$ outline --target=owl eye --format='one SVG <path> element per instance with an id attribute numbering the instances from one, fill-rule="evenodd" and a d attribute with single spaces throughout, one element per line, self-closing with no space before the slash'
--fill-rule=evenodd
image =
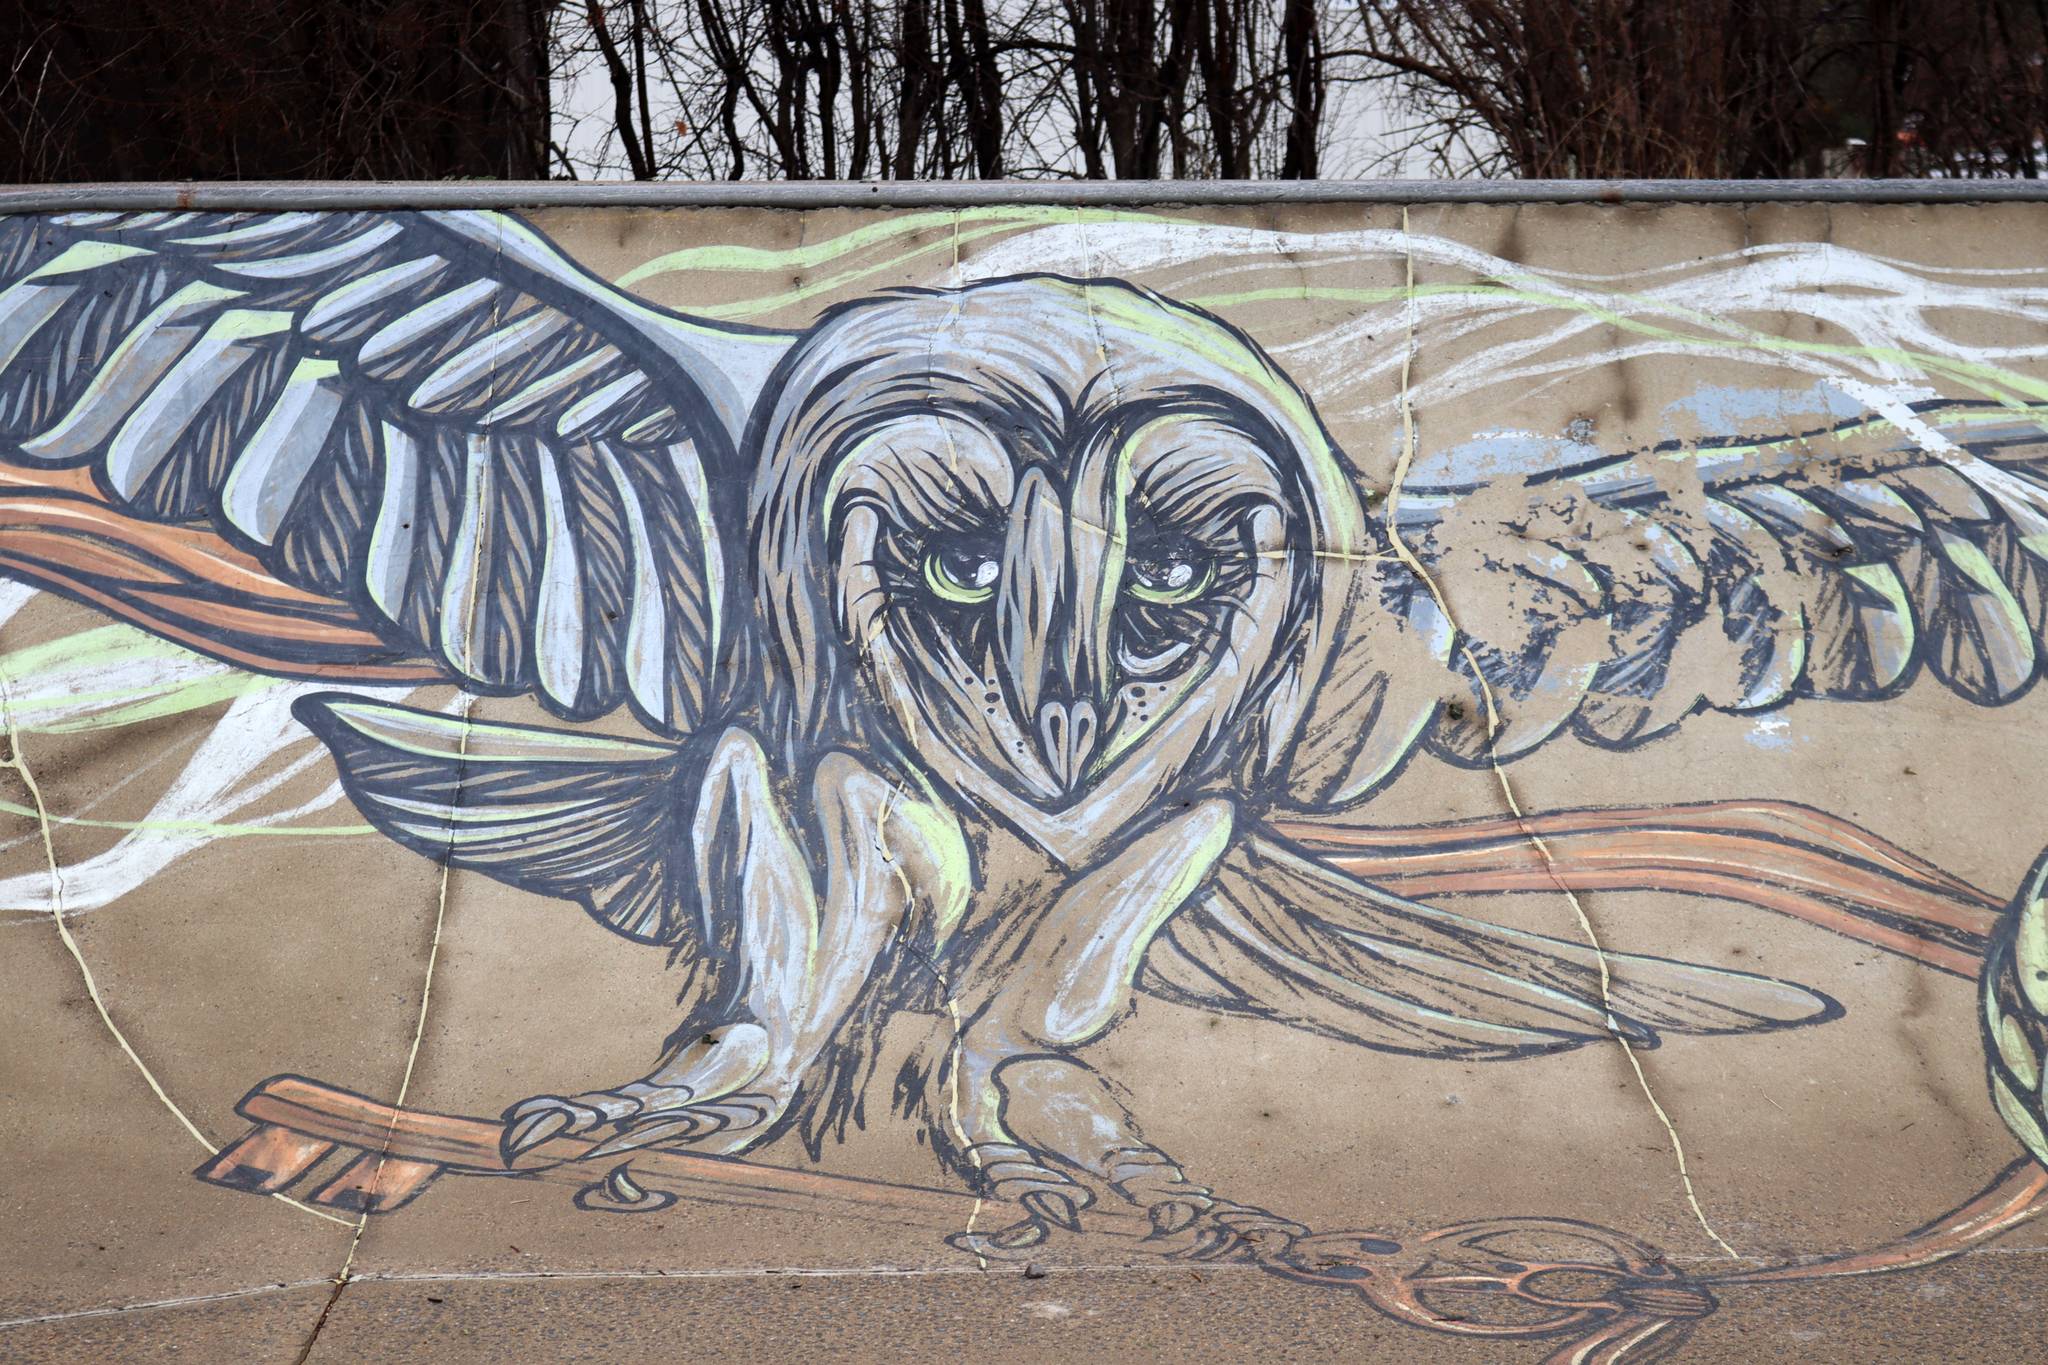
<path id="1" fill-rule="evenodd" d="M 923 570 L 925 584 L 940 600 L 963 605 L 985 603 L 993 596 L 1000 571 L 998 560 L 983 547 L 947 545 L 932 549 L 925 556 Z"/>
<path id="2" fill-rule="evenodd" d="M 1206 592 L 1215 578 L 1214 560 L 1185 550 L 1174 551 L 1133 559 L 1126 566 L 1125 590 L 1134 598 L 1141 602 L 1157 605 L 1180 605 L 1197 599 Z"/>

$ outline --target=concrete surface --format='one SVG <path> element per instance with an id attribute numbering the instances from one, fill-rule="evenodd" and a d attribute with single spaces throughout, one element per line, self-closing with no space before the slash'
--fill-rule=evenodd
<path id="1" fill-rule="evenodd" d="M 191 1172 L 250 1127 L 234 1107 L 258 1081 L 289 1072 L 422 1111 L 493 1118 L 514 1101 L 641 1074 L 674 1021 L 677 980 L 660 954 L 595 930 L 580 910 L 409 854 L 362 824 L 316 742 L 249 719 L 291 683 L 152 715 L 18 729 L 1 838 L 0 1358 L 13 1360 L 1180 1359 L 1542 1360 L 1564 1340 L 1467 1337 L 1399 1322 L 1343 1289 L 1290 1282 L 1250 1264 L 1191 1264 L 1057 1233 L 1021 1265 L 977 1262 L 934 1230 L 781 1209 L 705 1205 L 623 1217 L 578 1209 L 563 1186 L 445 1175 L 408 1208 L 366 1222 L 202 1184 Z M 1210 308 L 1257 338 L 1306 390 L 1365 481 L 1383 488 L 1399 460 L 1405 383 L 1421 454 L 1504 430 L 1576 437 L 1612 451 L 1806 419 L 1822 379 L 1924 397 L 1983 397 L 1982 365 L 2045 387 L 2042 206 L 1314 206 L 1138 211 L 967 223 L 940 213 L 893 232 L 890 214 L 846 209 L 553 210 L 530 221 L 604 279 L 698 248 L 703 259 L 632 283 L 650 301 L 764 325 L 802 327 L 829 305 L 895 285 L 944 285 L 1022 269 L 1122 277 Z M 1149 1139 L 1227 1197 L 1313 1225 L 1406 1239 L 1465 1220 L 1526 1215 L 1584 1220 L 1648 1243 L 1689 1276 L 1754 1265 L 1843 1253 L 1889 1241 L 1963 1203 L 2021 1151 L 1987 1098 L 1974 982 L 1762 910 L 1642 888 L 1579 897 L 1604 946 L 1765 973 L 1825 990 L 1844 1010 L 1826 1025 L 1744 1037 L 1675 1037 L 1637 1057 L 1671 1127 L 1653 1113 L 1627 1055 L 1611 1044 L 1504 1063 L 1404 1057 L 1148 996 L 1082 1054 L 1123 1088 Z M 1650 746 L 1617 751 L 1559 738 L 1510 767 L 1526 811 L 1761 798 L 1806 804 L 1875 832 L 2004 901 L 2048 842 L 2048 699 L 2037 689 L 1995 710 L 1966 703 L 1927 677 L 1875 706 L 1812 701 L 1762 714 L 1701 713 Z M 2048 1220 L 2033 1221 L 1937 1267 L 1797 1284 L 1722 1288 L 1678 1356 L 1697 1361 L 2031 1359 L 2048 1334 Z M 883 1037 L 863 1119 L 813 1157 L 792 1133 L 748 1157 L 783 1167 L 960 1192 L 918 1120 L 891 1112 L 890 1081 L 943 1019 L 899 1018 Z M 1495 771 L 1415 761 L 1368 802 L 1365 823 L 1417 826 L 1503 813 Z M 1581 310 L 1565 335 L 1544 291 L 1638 298 L 1668 287 L 1677 307 L 1723 317 L 1725 344 L 1673 349 L 1622 305 Z M 46 593 L 5 621 L 6 659 L 49 644 L 59 656 L 106 617 Z M 1468 898 L 1465 911 L 1575 941 L 1582 927 L 1564 896 Z M 178 785 L 211 764 L 276 786 L 196 813 Z M 1420 300 L 1483 284 L 1493 312 L 1459 318 L 1404 311 L 1411 280 Z M 52 862 L 66 924 L 107 1012 L 161 1090 L 115 1042 L 50 914 Z M 1896 357 L 1900 335 L 1855 329 L 1907 314 L 1949 366 Z M 1815 243 L 1863 261 L 1868 285 L 1772 249 Z M 490 698 L 476 719 L 545 722 L 532 702 Z M 256 736 L 230 757 L 200 747 L 229 732 Z M 425 687 L 410 705 L 449 706 L 450 688 Z M 1696 1207 L 1673 1160 L 1681 1136 Z M 1404 225 L 1431 253 L 1395 250 Z M 13 700 L 37 682 L 9 667 Z M 880 245 L 833 251 L 859 231 Z"/>

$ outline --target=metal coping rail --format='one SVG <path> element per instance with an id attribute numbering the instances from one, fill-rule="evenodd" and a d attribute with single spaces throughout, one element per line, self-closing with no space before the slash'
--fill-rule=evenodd
<path id="1" fill-rule="evenodd" d="M 95 183 L 38 186 L 0 186 L 0 212 L 67 211 L 405 209 L 594 207 L 807 209 L 837 207 L 934 208 L 1010 205 L 1165 207 L 1317 204 L 1321 205 L 1598 204 L 1602 205 L 1809 203 L 1922 204 L 2048 201 L 2048 180 L 1444 180 L 1291 181 L 612 182 L 530 181 L 337 182 L 325 181 Z"/>

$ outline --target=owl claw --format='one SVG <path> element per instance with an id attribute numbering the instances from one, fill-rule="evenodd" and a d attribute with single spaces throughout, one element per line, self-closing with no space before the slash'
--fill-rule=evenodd
<path id="1" fill-rule="evenodd" d="M 1029 1218 L 1000 1230 L 987 1239 L 994 1249 L 1004 1252 L 1015 1252 L 1031 1249 L 1043 1243 L 1049 1234 L 1043 1224 L 1035 1218 Z"/>
<path id="2" fill-rule="evenodd" d="M 1002 1260 L 1010 1259 L 1037 1248 L 1049 1235 L 1046 1227 L 1037 1217 L 1031 1217 L 990 1233 L 970 1232 L 960 1233 L 947 1238 L 948 1244 L 978 1257 Z"/>
<path id="3" fill-rule="evenodd" d="M 507 1125 L 500 1138 L 501 1154 L 508 1165 L 525 1152 L 555 1136 L 569 1125 L 569 1117 L 560 1111 L 550 1111 L 528 1115 Z"/>
<path id="4" fill-rule="evenodd" d="M 1195 1246 L 1184 1254 L 1193 1259 L 1215 1259 L 1247 1250 L 1254 1259 L 1264 1262 L 1277 1257 L 1297 1240 L 1311 1233 L 1306 1226 L 1255 1207 L 1218 1200 L 1200 1214 L 1201 1231 Z"/>
<path id="5" fill-rule="evenodd" d="M 603 1120 L 596 1111 L 558 1096 L 544 1095 L 531 1098 L 509 1108 L 505 1114 L 506 1124 L 499 1141 L 501 1156 L 509 1167 L 520 1157 L 560 1134 L 581 1132 Z"/>
<path id="6" fill-rule="evenodd" d="M 1203 1208 L 1198 1204 L 1185 1200 L 1170 1200 L 1152 1206 L 1147 1212 L 1153 1227 L 1152 1237 L 1169 1237 L 1182 1232 L 1193 1225 L 1203 1212 Z"/>
<path id="7" fill-rule="evenodd" d="M 619 1121 L 619 1130 L 586 1153 L 586 1160 L 595 1160 L 654 1146 L 700 1142 L 719 1134 L 745 1135 L 755 1133 L 780 1113 L 780 1108 L 771 1096 L 743 1092 L 714 1101 L 680 1104 L 670 1108 L 645 1110 L 637 1117 Z"/>
<path id="8" fill-rule="evenodd" d="M 1148 1146 L 1133 1146 L 1111 1153 L 1108 1174 L 1112 1190 L 1146 1212 L 1153 1228 L 1151 1240 L 1187 1236 L 1187 1244 L 1168 1254 L 1189 1259 L 1215 1259 L 1246 1251 L 1261 1261 L 1276 1256 L 1310 1230 L 1302 1225 L 1257 1208 L 1218 1198 L 1210 1188 L 1190 1181 L 1177 1163 L 1164 1153 Z"/>
<path id="9" fill-rule="evenodd" d="M 1071 1232 L 1080 1232 L 1079 1209 L 1074 1200 L 1052 1191 L 1036 1190 L 1022 1196 L 1019 1204 L 1036 1217 Z"/>
<path id="10" fill-rule="evenodd" d="M 507 1167 L 556 1136 L 588 1134 L 609 1127 L 612 1131 L 574 1159 L 588 1161 L 607 1159 L 653 1146 L 701 1143 L 716 1138 L 724 1151 L 751 1140 L 782 1111 L 782 1104 L 773 1095 L 750 1093 L 729 1095 L 718 1100 L 694 1101 L 687 1087 L 642 1087 L 637 1095 L 629 1087 L 616 1091 L 595 1091 L 569 1098 L 553 1095 L 538 1095 L 507 1108 L 499 1146 Z"/>

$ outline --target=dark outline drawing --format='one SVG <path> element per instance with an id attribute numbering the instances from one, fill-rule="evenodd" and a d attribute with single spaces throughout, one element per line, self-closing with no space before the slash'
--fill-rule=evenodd
<path id="1" fill-rule="evenodd" d="M 0 220 L 0 568 L 246 668 L 358 684 L 446 679 L 479 696 L 528 696 L 571 723 L 628 709 L 648 738 L 486 722 L 325 693 L 298 705 L 368 820 L 420 854 L 580 906 L 613 933 L 668 950 L 684 977 L 679 1022 L 649 1075 L 577 1095 L 527 1097 L 507 1109 L 500 1153 L 507 1169 L 554 1142 L 584 1139 L 585 1206 L 630 1206 L 634 1159 L 676 1148 L 726 1155 L 795 1129 L 813 1152 L 864 1114 L 882 1023 L 909 1010 L 934 1021 L 929 1044 L 889 1085 L 963 1179 L 1017 1216 L 954 1241 L 978 1255 L 1014 1256 L 1125 1202 L 1169 1251 L 1284 1261 L 1318 1240 L 1303 1223 L 1224 1198 L 1147 1141 L 1113 1085 L 1076 1056 L 1148 993 L 1407 1055 L 1503 1060 L 1592 1044 L 1818 1025 L 1841 1007 L 1806 985 L 1515 931 L 1408 897 L 1358 874 L 1355 812 L 1417 754 L 1494 766 L 1565 732 L 1613 749 L 1647 742 L 1704 708 L 1759 712 L 1805 697 L 1881 700 L 1926 670 L 1971 703 L 2000 705 L 2033 685 L 2048 627 L 2048 425 L 2034 409 L 1925 403 L 1911 414 L 1936 440 L 1876 419 L 1782 437 L 1536 460 L 1447 486 L 1373 489 L 1343 460 L 1306 396 L 1246 334 L 1214 316 L 1116 280 L 1027 275 L 882 294 L 833 307 L 801 334 L 728 326 L 659 310 L 595 278 L 514 217 L 474 212 L 62 214 Z M 2048 1032 L 2048 919 L 2036 877 L 2002 918 L 1973 890 L 1898 852 L 1808 917 L 1949 969 L 1986 954 L 1985 1036 L 1998 1111 L 2035 1158 L 2048 1162 L 2040 1084 Z M 1875 837 L 1833 829 L 1819 846 L 1848 866 Z M 1898 908 L 1885 877 L 1961 911 Z"/>

